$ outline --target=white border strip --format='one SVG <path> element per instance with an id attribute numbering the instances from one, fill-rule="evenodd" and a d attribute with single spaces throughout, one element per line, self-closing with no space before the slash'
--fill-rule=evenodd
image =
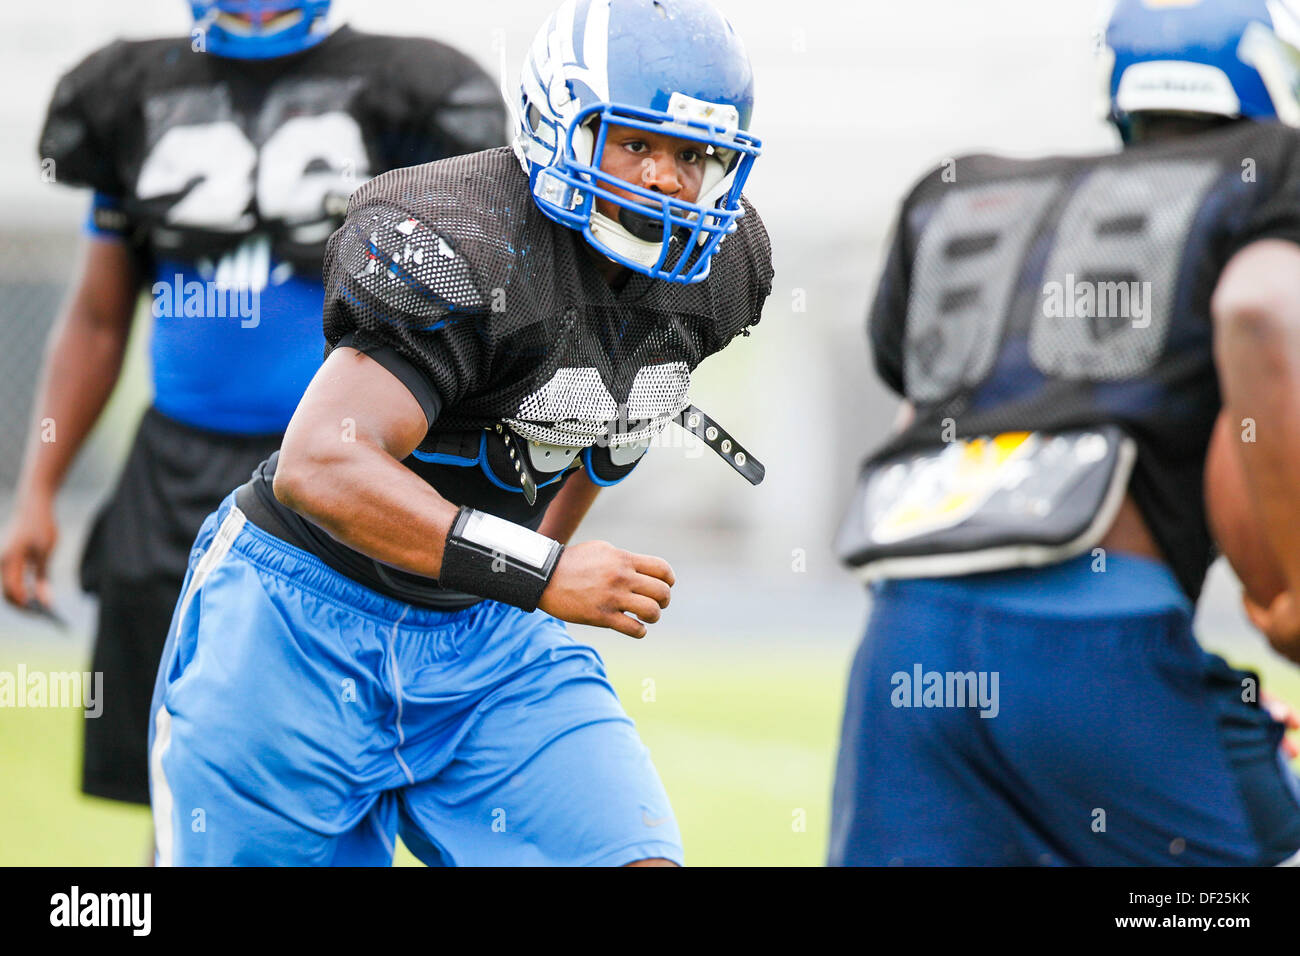
<path id="1" fill-rule="evenodd" d="M 171 727 L 171 714 L 161 703 L 155 717 L 155 732 L 154 747 L 151 756 L 151 786 L 152 810 L 155 832 L 156 866 L 174 866 L 174 825 L 173 816 L 174 800 L 163 766 L 163 758 L 170 747 Z"/>
<path id="2" fill-rule="evenodd" d="M 400 748 L 405 744 L 405 734 L 402 726 L 403 708 L 403 689 L 400 671 L 398 667 L 395 643 L 398 629 L 410 610 L 410 606 L 405 606 L 391 629 L 388 641 L 389 651 L 390 671 L 394 687 L 394 695 L 397 709 L 396 726 L 398 737 L 397 745 L 393 749 L 393 754 L 409 782 L 415 785 L 416 779 L 400 752 Z"/>
<path id="3" fill-rule="evenodd" d="M 171 714 L 161 702 L 155 717 L 155 736 L 153 749 L 150 756 L 151 768 L 151 796 L 157 857 L 155 862 L 160 866 L 173 866 L 175 840 L 174 799 L 163 765 L 163 760 L 170 747 L 171 731 Z M 179 605 L 175 625 L 175 633 L 178 639 L 182 629 L 185 615 L 191 601 L 212 571 L 226 555 L 246 523 L 246 517 L 240 509 L 232 506 L 212 542 L 195 567 L 189 586 Z"/>

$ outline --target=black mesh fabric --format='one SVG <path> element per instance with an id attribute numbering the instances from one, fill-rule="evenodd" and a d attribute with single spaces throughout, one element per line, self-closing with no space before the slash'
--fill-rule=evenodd
<path id="1" fill-rule="evenodd" d="M 687 405 L 690 370 L 759 320 L 772 281 L 770 244 L 758 214 L 749 206 L 735 233 L 723 242 L 706 281 L 687 286 L 635 275 L 616 294 L 596 268 L 581 235 L 546 218 L 532 202 L 526 177 L 512 151 L 502 148 L 385 174 L 356 191 L 345 226 L 331 238 L 326 263 L 325 336 L 331 345 L 350 331 L 388 343 L 427 374 L 444 400 L 439 430 L 491 427 L 504 420 L 525 438 L 549 444 L 586 448 L 606 437 L 612 445 L 642 441 L 661 429 Z"/>
<path id="2" fill-rule="evenodd" d="M 166 136 L 180 127 L 192 132 L 216 124 L 234 124 L 257 154 L 257 176 L 282 164 L 302 163 L 306 169 L 347 163 L 357 180 L 381 171 L 499 145 L 505 140 L 506 112 L 491 77 L 459 51 L 431 39 L 367 34 L 344 26 L 316 46 L 297 54 L 260 61 L 225 58 L 193 51 L 189 37 L 114 42 L 90 55 L 62 77 L 52 97 L 39 149 L 57 182 L 88 187 L 119 198 L 140 243 L 170 257 L 189 259 L 223 254 L 254 231 L 271 234 L 277 259 L 292 261 L 315 273 L 319 269 L 326 237 L 341 220 L 342 202 L 319 211 L 322 227 L 301 232 L 302 221 L 285 222 L 265 212 L 252 193 L 244 210 L 234 209 L 228 223 L 178 226 L 172 215 L 177 207 L 239 161 L 229 153 L 193 145 L 184 158 L 195 167 L 187 184 L 145 200 L 136 194 L 142 173 Z M 332 154 L 335 144 L 316 143 L 326 154 L 306 155 L 301 143 L 268 151 L 267 144 L 293 121 L 341 113 L 355 121 L 365 158 Z"/>
<path id="3" fill-rule="evenodd" d="M 1211 296 L 1227 259 L 1250 242 L 1271 237 L 1300 243 L 1300 131 L 1274 125 L 1244 123 L 1193 137 L 1137 147 L 1116 155 L 1020 161 L 980 155 L 956 160 L 923 179 L 904 203 L 868 326 L 877 368 L 885 380 L 918 408 L 914 423 L 871 457 L 872 461 L 944 440 L 1022 430 L 1054 431 L 1109 422 L 1121 425 L 1138 443 L 1138 461 L 1129 489 L 1189 596 L 1198 596 L 1213 551 L 1203 508 L 1202 473 L 1210 432 L 1221 404 L 1212 352 Z"/>

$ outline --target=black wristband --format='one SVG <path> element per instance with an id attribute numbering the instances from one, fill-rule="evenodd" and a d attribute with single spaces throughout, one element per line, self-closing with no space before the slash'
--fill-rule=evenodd
<path id="1" fill-rule="evenodd" d="M 440 586 L 508 604 L 530 612 L 535 610 L 556 567 L 564 546 L 559 542 L 490 514 L 461 506 L 447 535 L 439 578 Z"/>

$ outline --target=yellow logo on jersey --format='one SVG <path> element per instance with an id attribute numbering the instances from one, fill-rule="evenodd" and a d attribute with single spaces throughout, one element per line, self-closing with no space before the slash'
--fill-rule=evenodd
<path id="1" fill-rule="evenodd" d="M 1023 469 L 1018 463 L 1033 451 L 1038 442 L 1034 432 L 1016 432 L 954 443 L 940 455 L 914 464 L 899 500 L 876 521 L 871 532 L 873 540 L 882 544 L 904 540 L 958 525 L 976 512 L 999 490 L 1018 481 Z"/>

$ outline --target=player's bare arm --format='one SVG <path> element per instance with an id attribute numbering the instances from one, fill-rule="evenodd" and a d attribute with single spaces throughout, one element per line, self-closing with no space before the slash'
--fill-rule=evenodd
<path id="1" fill-rule="evenodd" d="M 579 472 L 568 480 L 551 504 L 539 529 L 540 533 L 567 545 L 593 504 L 601 489 L 588 478 L 584 472 Z"/>
<path id="2" fill-rule="evenodd" d="M 385 563 L 435 577 L 441 565 L 443 542 L 457 509 L 400 463 L 419 443 L 428 425 L 416 399 L 394 376 L 369 357 L 347 347 L 333 350 L 310 384 L 287 429 L 274 482 L 276 498 L 343 542 Z"/>
<path id="3" fill-rule="evenodd" d="M 1234 423 L 1250 417 L 1256 423 L 1256 441 L 1240 445 L 1247 483 L 1289 587 L 1265 610 L 1246 598 L 1252 619 L 1279 652 L 1300 662 L 1300 524 L 1294 490 L 1300 486 L 1300 354 L 1300 246 L 1279 240 L 1265 240 L 1246 247 L 1231 260 L 1221 278 L 1213 300 L 1216 359 L 1226 407 Z"/>
<path id="4" fill-rule="evenodd" d="M 31 422 L 14 511 L 0 553 L 5 600 L 21 608 L 34 598 L 47 607 L 51 601 L 47 564 L 57 539 L 53 500 L 76 454 L 101 413 L 117 382 L 130 330 L 139 281 L 126 243 L 96 239 L 87 243 L 79 281 L 51 335 Z M 56 439 L 51 441 L 42 421 L 53 421 Z"/>
<path id="5" fill-rule="evenodd" d="M 344 347 L 333 351 L 309 386 L 286 432 L 273 487 L 278 499 L 344 544 L 392 567 L 435 578 L 441 576 L 445 543 L 459 509 L 400 462 L 416 448 L 427 431 L 427 420 L 418 402 L 396 377 L 363 353 Z M 561 620 L 610 628 L 639 639 L 667 605 L 674 578 L 670 566 L 660 558 L 628 553 L 605 542 L 593 540 L 565 549 L 538 606 Z M 568 508 L 554 520 L 571 534 L 590 502 L 578 485 Z"/>

